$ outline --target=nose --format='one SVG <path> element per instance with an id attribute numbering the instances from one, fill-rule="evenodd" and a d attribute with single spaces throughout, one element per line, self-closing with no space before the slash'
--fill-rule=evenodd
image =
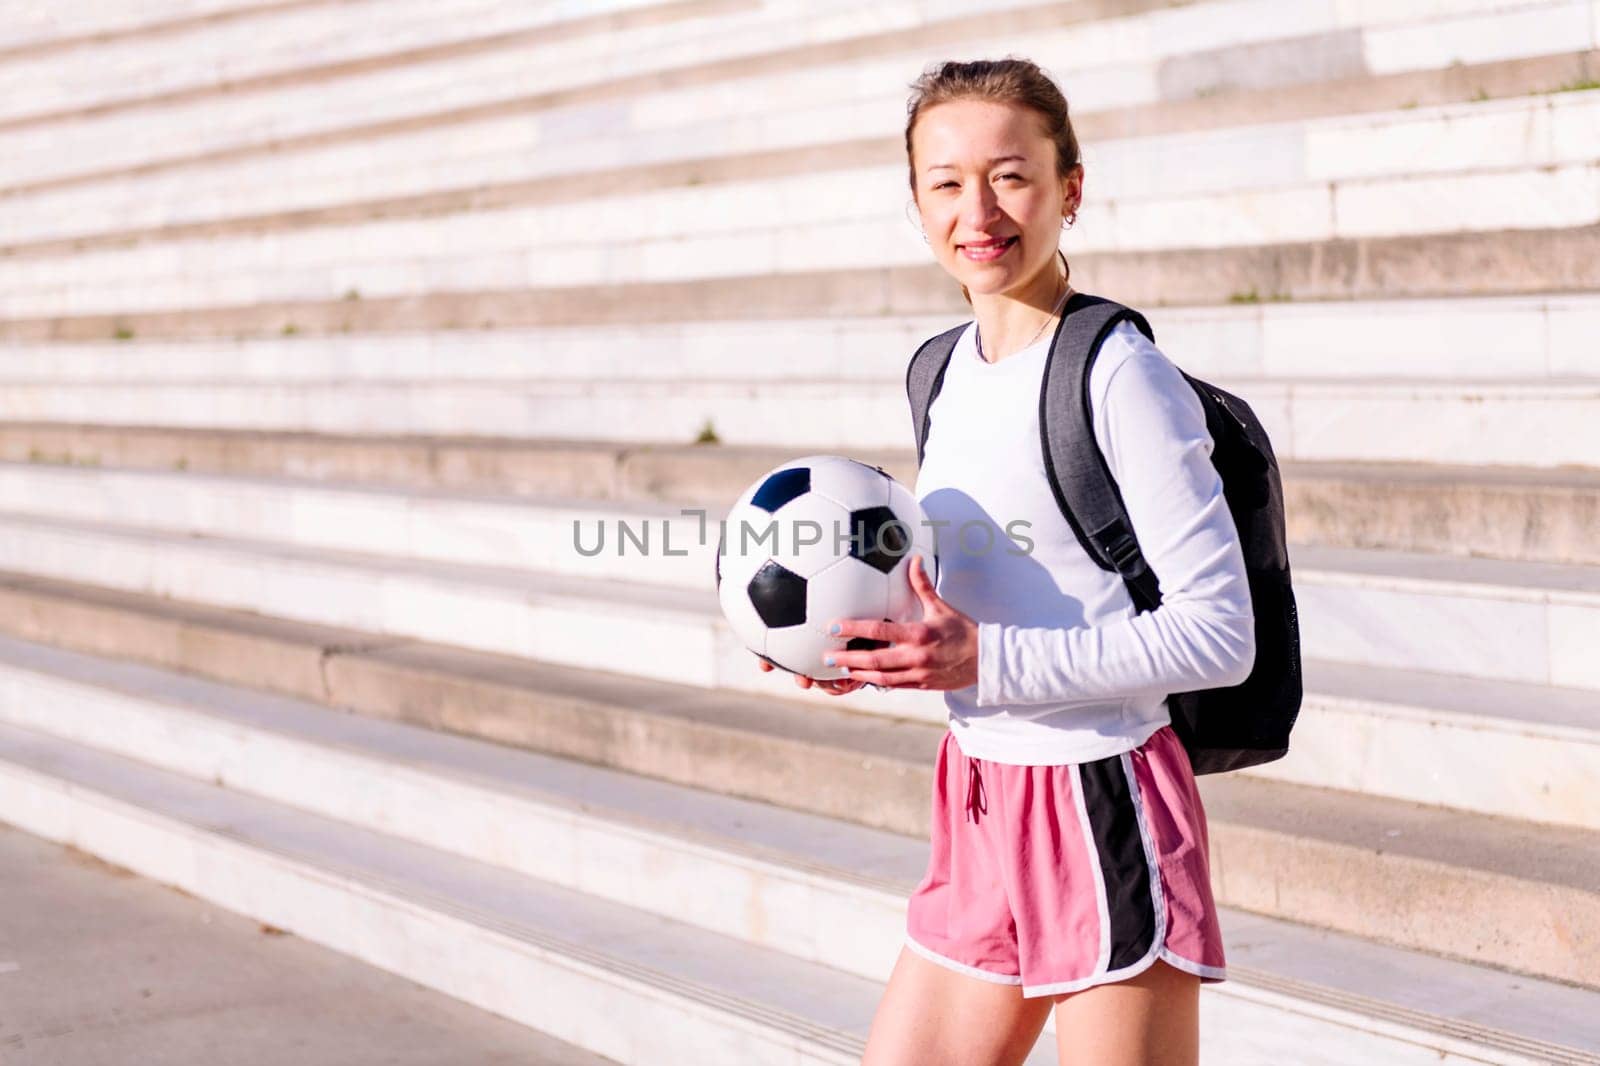
<path id="1" fill-rule="evenodd" d="M 994 189 L 986 182 L 970 182 L 961 192 L 960 216 L 963 226 L 970 231 L 984 231 L 999 214 L 998 199 Z"/>

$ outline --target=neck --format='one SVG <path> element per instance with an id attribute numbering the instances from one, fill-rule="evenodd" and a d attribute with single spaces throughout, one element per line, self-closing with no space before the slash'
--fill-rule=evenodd
<path id="1" fill-rule="evenodd" d="M 1071 290 L 1057 271 L 1053 259 L 1048 270 L 1042 271 L 1021 290 L 1006 294 L 986 295 L 973 294 L 972 300 L 982 354 L 986 361 L 994 363 L 1030 345 L 1042 335 L 1061 308 Z"/>

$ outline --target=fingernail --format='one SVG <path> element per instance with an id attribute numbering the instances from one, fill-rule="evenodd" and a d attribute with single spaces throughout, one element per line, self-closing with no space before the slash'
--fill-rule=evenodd
<path id="1" fill-rule="evenodd" d="M 824 658 L 824 665 L 831 667 L 835 665 L 835 661 L 832 655 Z"/>
<path id="2" fill-rule="evenodd" d="M 829 633 L 836 635 L 841 633 L 842 628 L 840 624 L 834 623 L 830 628 Z"/>

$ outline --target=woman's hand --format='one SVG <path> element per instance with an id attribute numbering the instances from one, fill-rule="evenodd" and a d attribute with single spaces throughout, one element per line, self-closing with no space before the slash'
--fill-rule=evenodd
<path id="1" fill-rule="evenodd" d="M 799 688 L 806 689 L 815 686 L 832 695 L 844 695 L 864 687 L 865 683 L 851 678 L 832 679 L 819 681 L 803 675 L 795 674 L 794 679 Z M 758 657 L 758 665 L 763 672 L 770 672 L 774 669 L 773 665 L 764 659 Z"/>
<path id="2" fill-rule="evenodd" d="M 926 574 L 920 556 L 913 556 L 910 566 L 910 584 L 924 607 L 922 622 L 896 623 L 877 620 L 838 620 L 839 635 L 845 638 L 861 637 L 888 642 L 890 646 L 876 650 L 831 652 L 824 656 L 824 664 L 850 668 L 849 680 L 894 688 L 937 690 L 963 689 L 978 683 L 978 626 L 975 620 L 959 611 L 940 598 Z"/>

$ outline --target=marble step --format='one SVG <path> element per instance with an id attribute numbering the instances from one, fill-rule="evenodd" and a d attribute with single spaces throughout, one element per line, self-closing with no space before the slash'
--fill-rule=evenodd
<path id="1" fill-rule="evenodd" d="M 688 321 L 647 326 L 616 324 L 394 334 L 337 334 L 313 340 L 291 337 L 178 341 L 25 342 L 8 345 L 0 370 L 0 383 L 9 386 L 117 386 L 129 390 L 173 386 L 386 386 L 418 393 L 434 385 L 554 383 L 604 385 L 678 382 L 772 384 L 832 379 L 842 386 L 901 387 L 907 362 L 920 343 L 971 316 L 934 315 L 849 317 L 831 316 L 787 319 Z M 1592 338 L 1600 328 L 1600 293 L 1480 297 L 1455 299 L 1268 302 L 1153 308 L 1146 314 L 1164 352 L 1187 371 L 1203 378 L 1376 382 L 1391 378 L 1522 382 L 1600 377 L 1592 355 Z"/>
<path id="2" fill-rule="evenodd" d="M 716 604 L 709 564 L 700 583 L 665 584 L 587 573 L 446 562 L 233 536 L 201 535 L 117 523 L 0 512 L 0 568 L 41 576 L 177 597 L 319 623 L 449 643 L 589 668 L 742 691 L 770 691 L 766 681 L 752 676 L 753 658 L 728 628 Z M 1338 662 L 1588 690 L 1600 689 L 1600 673 L 1589 650 L 1600 619 L 1600 569 L 1336 548 L 1298 548 L 1293 555 L 1302 640 L 1308 656 Z M 889 713 L 934 714 L 932 707 L 905 691 L 857 694 Z M 629 545 L 621 560 L 650 564 Z M 692 571 L 692 556 L 674 560 Z M 634 649 L 619 662 L 618 648 Z"/>
<path id="3" fill-rule="evenodd" d="M 842 318 L 939 315 L 955 322 L 970 313 L 948 275 L 927 261 L 925 248 L 919 265 L 849 268 L 725 277 L 710 286 L 703 280 L 651 280 L 598 286 L 478 288 L 459 291 L 434 290 L 402 297 L 377 297 L 352 286 L 333 297 L 142 312 L 109 310 L 66 317 L 0 318 L 0 342 L 242 339 L 265 336 L 304 337 L 377 332 L 392 334 L 442 331 L 460 336 L 521 327 L 602 326 L 801 318 L 824 306 Z M 1523 295 L 1591 294 L 1600 288 L 1600 225 L 1546 229 L 1519 229 L 1233 247 L 1085 254 L 1073 256 L 1074 283 L 1148 311 L 1170 306 Z"/>
<path id="4" fill-rule="evenodd" d="M 787 381 L 450 381 L 427 385 L 349 382 L 334 390 L 320 383 L 294 382 L 273 386 L 214 383 L 160 385 L 136 389 L 106 384 L 64 388 L 51 384 L 12 385 L 0 392 L 0 419 L 249 431 L 522 438 L 688 444 L 708 435 L 728 444 L 786 449 L 796 454 L 905 448 L 911 430 L 903 383 L 898 381 L 850 382 L 814 377 Z M 1592 469 L 1600 452 L 1600 380 L 1590 378 L 1516 380 L 1428 379 L 1268 379 L 1228 376 L 1210 380 L 1242 397 L 1262 420 L 1280 461 L 1421 463 Z"/>
<path id="5" fill-rule="evenodd" d="M 189 673 L 543 750 L 691 784 L 715 780 L 724 791 L 773 802 L 801 787 L 791 765 L 819 758 L 818 735 L 807 725 L 832 706 L 845 711 L 827 720 L 872 750 L 866 764 L 844 757 L 814 770 L 838 789 L 806 788 L 817 812 L 918 831 L 920 777 L 910 778 L 893 740 L 944 720 L 913 699 L 892 715 L 875 694 L 848 697 L 837 703 L 782 683 L 755 694 L 628 678 L 616 671 L 591 677 L 554 663 L 514 660 L 337 627 L 282 620 L 266 621 L 230 610 L 12 573 L 0 580 L 6 634 L 95 654 L 114 654 Z M 1306 664 L 1306 701 L 1287 758 L 1246 772 L 1252 776 L 1581 829 L 1600 829 L 1600 808 L 1590 788 L 1600 751 L 1593 694 L 1582 691 L 1309 660 Z M 849 794 L 874 767 L 896 767 L 899 800 L 860 809 Z M 740 763 L 721 765 L 734 736 Z M 798 757 L 785 744 L 803 745 Z"/>
<path id="6" fill-rule="evenodd" d="M 465 438 L 332 435 L 12 422 L 0 424 L 0 462 L 191 472 L 245 478 L 283 478 L 451 493 L 701 506 L 734 500 L 757 476 L 795 456 L 792 449 L 750 447 Z M 1600 544 L 1590 535 L 1600 512 L 1600 476 L 1583 471 L 1446 465 L 1283 463 L 1289 538 L 1300 545 L 1383 549 L 1588 565 L 1600 563 Z M 856 450 L 851 453 L 911 485 L 916 477 L 915 457 L 902 450 Z"/>

